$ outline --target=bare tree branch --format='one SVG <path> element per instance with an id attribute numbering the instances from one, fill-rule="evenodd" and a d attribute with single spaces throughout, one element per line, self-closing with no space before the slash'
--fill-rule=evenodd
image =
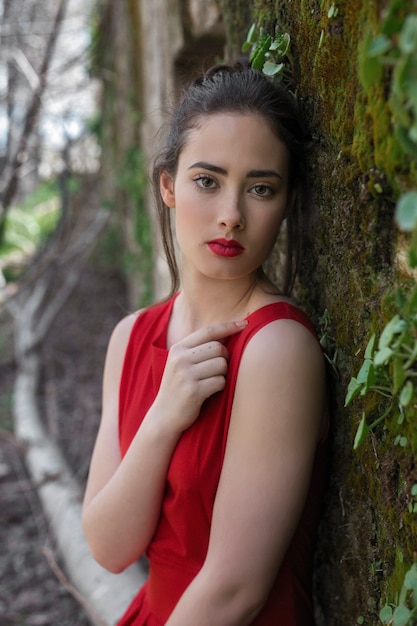
<path id="1" fill-rule="evenodd" d="M 57 250 L 47 256 L 47 262 L 41 264 L 45 267 L 35 280 L 32 280 L 13 297 L 6 301 L 5 305 L 12 313 L 17 331 L 15 337 L 15 350 L 17 363 L 21 363 L 24 358 L 40 344 L 46 335 L 54 319 L 69 297 L 78 281 L 83 267 L 92 249 L 95 245 L 99 234 L 105 225 L 109 215 L 107 211 L 103 210 L 97 212 L 89 225 L 81 233 L 75 233 L 74 240 L 69 242 L 62 248 L 62 241 L 57 239 L 56 246 Z M 58 268 L 53 261 L 55 255 L 59 260 Z M 51 280 L 50 272 L 54 272 L 56 281 Z"/>
<path id="2" fill-rule="evenodd" d="M 40 80 L 38 75 L 30 62 L 27 57 L 21 49 L 15 49 L 10 52 L 10 56 L 12 57 L 26 79 L 33 92 L 40 88 Z"/>
<path id="3" fill-rule="evenodd" d="M 25 116 L 20 137 L 12 162 L 10 176 L 6 184 L 0 199 L 0 242 L 3 240 L 5 228 L 5 219 L 8 211 L 18 189 L 19 181 L 19 169 L 25 157 L 29 139 L 38 117 L 41 105 L 42 95 L 45 89 L 47 82 L 47 75 L 50 65 L 56 42 L 65 13 L 68 4 L 68 0 L 61 0 L 55 18 L 53 26 L 45 51 L 39 74 L 39 85 L 35 90 Z"/>

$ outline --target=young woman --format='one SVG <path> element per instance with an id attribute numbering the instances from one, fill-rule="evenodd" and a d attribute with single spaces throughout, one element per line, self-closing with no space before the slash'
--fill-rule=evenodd
<path id="1" fill-rule="evenodd" d="M 169 300 L 122 319 L 111 337 L 104 372 L 103 415 L 92 460 L 83 511 L 84 530 L 95 559 L 112 572 L 120 572 L 146 552 L 150 566 L 149 579 L 118 624 L 122 625 L 173 626 L 309 626 L 314 623 L 311 592 L 313 550 L 325 472 L 327 429 L 324 359 L 309 319 L 284 295 L 293 279 L 294 259 L 302 227 L 305 162 L 302 131 L 293 97 L 262 74 L 239 66 L 217 67 L 190 86 L 174 114 L 166 146 L 155 167 L 154 178 L 165 246 L 173 277 L 173 293 Z M 289 258 L 286 285 L 282 291 L 268 280 L 262 269 L 285 218 L 287 222 Z M 173 216 L 181 264 L 179 288 L 170 223 Z"/>

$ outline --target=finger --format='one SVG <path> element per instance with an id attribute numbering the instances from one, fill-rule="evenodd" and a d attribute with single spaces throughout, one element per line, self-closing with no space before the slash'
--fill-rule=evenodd
<path id="1" fill-rule="evenodd" d="M 205 399 L 209 398 L 212 395 L 223 390 L 226 384 L 226 380 L 225 376 L 221 375 L 202 380 L 200 383 L 201 396 Z"/>
<path id="2" fill-rule="evenodd" d="M 218 357 L 216 358 L 210 359 L 199 363 L 195 365 L 195 369 L 194 371 L 197 379 L 201 381 L 207 379 L 219 376 L 226 376 L 228 368 L 228 364 L 226 359 L 222 357 Z"/>
<path id="3" fill-rule="evenodd" d="M 225 346 L 221 342 L 217 341 L 212 341 L 207 343 L 191 348 L 192 359 L 194 363 L 198 363 L 206 360 L 213 359 L 220 357 L 228 358 L 228 352 Z"/>
<path id="4" fill-rule="evenodd" d="M 240 320 L 238 321 L 228 322 L 212 325 L 198 330 L 192 333 L 186 338 L 185 343 L 186 347 L 192 348 L 214 340 L 219 340 L 240 332 L 247 326 L 248 322 L 247 320 Z"/>

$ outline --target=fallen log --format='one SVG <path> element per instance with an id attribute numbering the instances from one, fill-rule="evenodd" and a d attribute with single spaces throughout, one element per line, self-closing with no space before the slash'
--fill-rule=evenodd
<path id="1" fill-rule="evenodd" d="M 88 612 L 92 622 L 98 626 L 114 625 L 145 579 L 145 575 L 136 564 L 118 576 L 111 574 L 98 565 L 91 556 L 82 531 L 81 520 L 81 503 L 82 493 L 57 445 L 47 433 L 42 423 L 37 404 L 37 382 L 39 374 L 39 357 L 35 354 L 26 357 L 24 367 L 19 369 L 16 379 L 14 393 L 14 412 L 16 437 L 25 444 L 25 462 L 56 540 L 59 552 L 70 580 L 86 601 L 83 605 Z"/>
<path id="2" fill-rule="evenodd" d="M 72 237 L 64 238 L 65 244 L 59 242 L 49 251 L 50 261 L 43 259 L 43 269 L 13 297 L 5 303 L 14 320 L 14 338 L 17 369 L 14 388 L 13 407 L 15 435 L 23 445 L 25 462 L 30 476 L 36 489 L 55 539 L 67 575 L 76 592 L 73 596 L 83 598 L 82 604 L 95 626 L 113 626 L 146 579 L 146 575 L 138 565 L 134 565 L 121 574 L 113 575 L 99 566 L 92 557 L 83 534 L 81 520 L 82 493 L 60 449 L 45 427 L 39 406 L 39 385 L 41 369 L 40 346 L 51 324 L 76 285 L 86 261 L 107 219 L 106 212 L 97 212 L 90 224 Z"/>

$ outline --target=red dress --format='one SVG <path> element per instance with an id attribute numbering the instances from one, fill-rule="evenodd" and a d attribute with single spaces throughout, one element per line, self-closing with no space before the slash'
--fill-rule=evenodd
<path id="1" fill-rule="evenodd" d="M 203 565 L 207 550 L 213 507 L 225 450 L 234 391 L 241 356 L 248 341 L 260 328 L 277 319 L 293 319 L 304 325 L 315 335 L 311 321 L 297 308 L 282 301 L 262 307 L 248 317 L 249 325 L 240 333 L 232 336 L 225 341 L 230 357 L 226 388 L 206 401 L 197 420 L 181 437 L 174 451 L 167 476 L 159 523 L 153 538 L 147 550 L 150 568 L 149 578 L 118 623 L 118 626 L 163 626 L 184 591 Z M 266 604 L 252 626 L 310 626 L 314 623 L 311 596 L 311 578 L 315 537 L 326 470 L 327 432 L 318 445 L 310 489 L 303 514 Z M 166 340 L 167 328 L 174 299 L 142 311 L 133 327 L 126 352 L 120 387 L 119 435 L 122 456 L 125 454 L 141 422 L 157 394 L 167 357 Z"/>

